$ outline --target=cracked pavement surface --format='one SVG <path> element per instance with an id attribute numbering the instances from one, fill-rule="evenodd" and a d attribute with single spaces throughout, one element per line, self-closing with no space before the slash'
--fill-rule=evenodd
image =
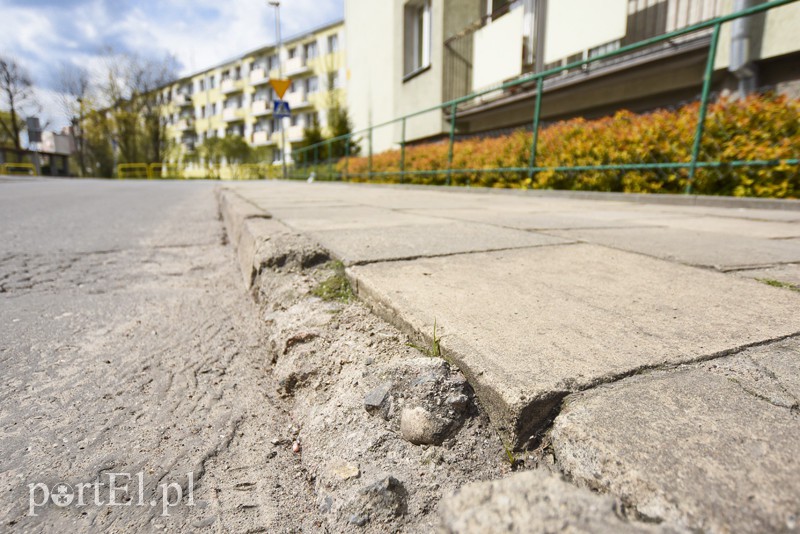
<path id="1" fill-rule="evenodd" d="M 270 445 L 271 438 L 287 435 L 291 420 L 278 404 L 268 374 L 255 372 L 264 366 L 263 333 L 254 304 L 243 288 L 220 222 L 211 183 L 112 183 L 105 181 L 15 180 L 0 182 L 0 362 L 3 379 L 0 389 L 0 529 L 24 532 L 189 530 L 207 526 L 217 531 L 245 531 L 258 527 L 281 532 L 298 526 L 313 499 L 291 444 Z M 108 480 L 108 473 L 130 473 L 129 506 L 41 506 L 30 515 L 30 484 L 66 484 L 77 494 L 77 485 Z M 185 501 L 163 513 L 160 484 L 180 484 Z M 194 483 L 193 506 L 184 506 L 189 485 Z M 99 489 L 101 502 L 110 501 L 108 485 Z M 143 480 L 142 501 L 136 481 Z M 118 503 L 127 499 L 117 493 Z"/>

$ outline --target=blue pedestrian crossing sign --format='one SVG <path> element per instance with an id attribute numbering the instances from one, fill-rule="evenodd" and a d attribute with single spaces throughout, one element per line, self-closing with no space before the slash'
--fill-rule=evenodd
<path id="1" fill-rule="evenodd" d="M 287 101 L 281 100 L 274 100 L 273 104 L 273 108 L 274 116 L 278 118 L 291 117 L 291 110 L 289 105 Z"/>

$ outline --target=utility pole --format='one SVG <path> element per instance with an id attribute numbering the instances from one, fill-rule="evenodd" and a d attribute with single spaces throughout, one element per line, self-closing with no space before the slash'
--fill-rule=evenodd
<path id="1" fill-rule="evenodd" d="M 277 53 L 279 78 L 283 79 L 281 55 L 282 42 L 281 38 L 280 17 L 280 0 L 268 0 L 269 5 L 275 7 L 275 19 L 277 42 Z M 282 177 L 285 181 L 287 178 L 286 151 L 286 142 L 285 129 L 283 123 L 284 119 L 279 117 L 278 122 L 281 133 L 281 151 L 282 173 Z"/>

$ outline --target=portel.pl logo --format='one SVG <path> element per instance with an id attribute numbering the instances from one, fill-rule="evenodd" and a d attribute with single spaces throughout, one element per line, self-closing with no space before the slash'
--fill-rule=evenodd
<path id="1" fill-rule="evenodd" d="M 29 483 L 29 516 L 37 516 L 37 509 L 52 504 L 60 508 L 94 506 L 122 506 L 161 507 L 161 516 L 168 516 L 170 508 L 177 506 L 186 499 L 185 506 L 193 506 L 194 477 L 192 472 L 187 473 L 186 495 L 182 485 L 176 482 L 159 484 L 150 500 L 146 500 L 145 495 L 144 472 L 139 472 L 133 475 L 129 473 L 103 473 L 98 481 L 71 485 L 63 482 L 58 482 L 49 486 L 43 483 Z"/>

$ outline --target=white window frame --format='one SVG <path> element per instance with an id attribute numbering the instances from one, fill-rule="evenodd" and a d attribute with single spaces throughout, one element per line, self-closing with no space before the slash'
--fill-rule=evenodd
<path id="1" fill-rule="evenodd" d="M 404 7 L 403 80 L 405 81 L 428 69 L 431 65 L 432 20 L 431 0 L 411 0 Z"/>

